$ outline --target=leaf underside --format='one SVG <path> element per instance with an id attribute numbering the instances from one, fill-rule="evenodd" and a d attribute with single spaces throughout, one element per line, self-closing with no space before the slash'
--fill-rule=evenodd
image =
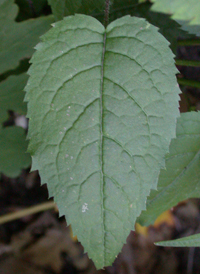
<path id="1" fill-rule="evenodd" d="M 191 1 L 185 0 L 152 0 L 153 3 L 154 1 L 154 5 L 152 6 L 152 10 L 155 11 L 173 15 L 172 16 L 172 18 L 182 25 L 182 28 L 187 31 L 198 36 L 200 36 L 200 1 L 198 0 L 189 0 Z"/>
<path id="2" fill-rule="evenodd" d="M 152 224 L 159 215 L 166 210 L 178 204 L 178 202 L 191 198 L 200 197 L 200 122 L 200 112 L 190 112 L 188 113 L 182 113 L 177 123 L 177 138 L 172 140 L 169 153 L 166 157 L 166 170 L 161 170 L 159 178 L 157 191 L 153 190 L 147 200 L 147 209 L 141 215 L 137 221 L 146 226 Z"/>
<path id="3" fill-rule="evenodd" d="M 100 22 L 91 17 L 83 15 L 74 15 L 66 18 L 58 23 L 46 34 L 42 38 L 42 42 L 36 46 L 37 52 L 33 55 L 31 67 L 29 71 L 30 77 L 26 89 L 26 98 L 28 102 L 29 132 L 30 143 L 29 150 L 33 157 L 33 169 L 38 169 L 43 183 L 48 183 L 49 195 L 54 197 L 61 215 L 65 215 L 68 224 L 72 224 L 73 231 L 80 241 L 98 268 L 111 264 L 121 249 L 131 229 L 134 229 L 135 220 L 145 206 L 146 198 L 152 188 L 156 188 L 160 168 L 164 166 L 164 156 L 168 151 L 170 141 L 175 135 L 176 119 L 179 115 L 178 108 L 179 90 L 175 77 L 176 69 L 174 65 L 173 56 L 168 46 L 168 42 L 158 33 L 156 28 L 142 19 L 126 16 L 112 23 L 105 29 Z"/>
<path id="4" fill-rule="evenodd" d="M 190 236 L 179 239 L 167 241 L 157 242 L 156 245 L 163 246 L 181 247 L 200 247 L 200 234 L 197 234 Z"/>

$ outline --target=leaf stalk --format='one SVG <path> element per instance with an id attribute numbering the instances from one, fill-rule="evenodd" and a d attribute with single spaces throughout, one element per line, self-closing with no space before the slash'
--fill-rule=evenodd
<path id="1" fill-rule="evenodd" d="M 109 20 L 110 4 L 110 0 L 106 0 L 105 3 L 105 7 L 104 20 L 104 24 L 105 28 L 108 26 Z"/>

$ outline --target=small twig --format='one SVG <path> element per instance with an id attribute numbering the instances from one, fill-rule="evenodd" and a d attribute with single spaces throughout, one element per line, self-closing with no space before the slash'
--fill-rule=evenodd
<path id="1" fill-rule="evenodd" d="M 109 22 L 109 18 L 110 6 L 110 0 L 106 0 L 105 3 L 105 7 L 104 20 L 104 24 L 105 28 L 106 28 Z"/>
<path id="2" fill-rule="evenodd" d="M 35 214 L 40 212 L 45 211 L 52 209 L 56 209 L 56 204 L 53 202 L 47 202 L 38 205 L 27 208 L 13 213 L 6 214 L 2 216 L 0 216 L 0 224 L 2 224 L 13 221 L 20 218 L 25 217 L 29 215 Z"/>

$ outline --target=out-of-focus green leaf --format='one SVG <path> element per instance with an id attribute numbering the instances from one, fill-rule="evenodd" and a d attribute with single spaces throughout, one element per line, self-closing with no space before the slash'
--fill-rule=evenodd
<path id="1" fill-rule="evenodd" d="M 20 173 L 22 168 L 27 168 L 31 165 L 31 160 L 30 156 L 27 152 L 26 154 L 27 148 L 27 144 L 25 131 L 23 128 L 19 127 L 5 127 L 7 128 L 0 129 L 0 172 L 10 177 L 17 177 Z"/>
<path id="2" fill-rule="evenodd" d="M 200 112 L 190 112 L 181 114 L 181 118 L 178 119 L 177 128 L 177 138 L 172 140 L 169 153 L 166 157 L 166 170 L 161 170 L 158 185 L 158 190 L 152 190 L 150 196 L 147 201 L 147 210 L 142 212 L 142 213 L 138 220 L 142 225 L 147 225 L 152 224 L 159 215 L 166 210 L 174 206 L 179 202 L 189 198 L 195 197 L 200 198 Z"/>
<path id="3" fill-rule="evenodd" d="M 190 236 L 179 239 L 167 241 L 165 241 L 154 243 L 159 246 L 160 246 L 183 247 L 200 247 L 200 234 L 196 234 L 191 236 Z"/>
<path id="4" fill-rule="evenodd" d="M 127 16 L 114 21 L 105 29 L 102 24 L 92 17 L 81 15 L 67 17 L 55 24 L 53 28 L 42 37 L 42 42 L 36 46 L 37 50 L 32 59 L 32 65 L 29 71 L 30 77 L 26 89 L 26 100 L 28 101 L 29 133 L 30 142 L 29 149 L 33 157 L 33 169 L 38 169 L 43 183 L 47 183 L 50 195 L 54 197 L 59 209 L 60 215 L 65 215 L 68 223 L 72 225 L 73 230 L 98 268 L 111 264 L 121 249 L 131 229 L 134 229 L 135 220 L 145 206 L 146 198 L 152 188 L 156 188 L 160 168 L 164 166 L 164 157 L 168 150 L 171 138 L 175 137 L 176 119 L 179 114 L 178 108 L 179 90 L 175 75 L 177 71 L 174 65 L 173 55 L 169 48 L 167 40 L 159 33 L 156 28 L 143 19 Z"/>
<path id="5" fill-rule="evenodd" d="M 24 97 L 24 93 L 23 91 L 25 86 L 28 79 L 28 75 L 24 74 L 20 74 L 22 75 L 8 77 L 8 78 L 0 83 L 0 124 L 6 120 L 8 116 L 8 110 L 11 110 L 16 112 L 20 114 L 26 114 L 26 104 L 27 103 L 23 102 Z"/>
<path id="6" fill-rule="evenodd" d="M 49 3 L 52 9 L 52 11 L 55 17 L 56 21 L 59 20 L 63 19 L 65 16 L 72 15 L 76 13 L 91 14 L 91 12 L 95 10 L 99 10 L 103 11 L 105 4 L 105 0 L 72 0 L 74 1 L 68 0 L 48 0 Z"/>
<path id="7" fill-rule="evenodd" d="M 0 172 L 1 172 L 10 177 L 17 177 L 20 173 L 22 168 L 26 168 L 30 166 L 31 162 L 30 154 L 26 153 L 27 147 L 26 134 L 24 128 L 14 127 L 10 127 L 2 128 L 2 124 L 8 117 L 8 110 L 12 110 L 21 114 L 26 114 L 26 103 L 22 101 L 24 98 L 24 94 L 23 90 L 26 84 L 28 77 L 26 74 L 20 74 L 22 75 L 12 76 L 8 77 L 8 78 L 0 83 Z"/>
<path id="8" fill-rule="evenodd" d="M 18 23 L 13 20 L 17 14 L 17 9 L 15 5 L 12 0 L 1 0 L 0 3 L 0 75 L 4 72 L 15 68 L 18 66 L 21 59 L 31 57 L 34 51 L 33 47 L 38 43 L 39 37 L 43 34 L 50 28 L 50 24 L 54 21 L 52 16 L 42 17 L 25 21 Z M 5 15 L 8 14 L 8 16 Z"/>
<path id="9" fill-rule="evenodd" d="M 197 35 L 200 36 L 200 1 L 198 0 L 152 0 L 153 3 L 154 1 L 154 5 L 152 6 L 152 10 L 155 11 L 165 13 L 173 16 L 172 17 L 172 18 L 182 25 L 183 29 L 189 31 L 189 32 Z"/>
<path id="10" fill-rule="evenodd" d="M 31 59 L 26 58 L 28 59 L 22 59 L 19 64 L 19 66 L 12 70 L 9 70 L 2 74 L 0 74 L 0 82 L 4 80 L 10 76 L 17 75 L 19 75 L 23 73 L 27 72 L 28 68 L 29 70 L 30 65 L 29 60 Z"/>
<path id="11" fill-rule="evenodd" d="M 7 19 L 14 20 L 16 16 L 16 15 L 18 12 L 18 8 L 16 4 L 14 4 L 14 0 L 0 0 L 0 19 L 5 18 L 3 19 Z"/>

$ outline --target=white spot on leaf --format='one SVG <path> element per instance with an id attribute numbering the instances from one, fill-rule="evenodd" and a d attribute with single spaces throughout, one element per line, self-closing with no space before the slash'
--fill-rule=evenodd
<path id="1" fill-rule="evenodd" d="M 86 203 L 84 203 L 82 207 L 82 211 L 83 213 L 87 211 L 88 209 L 89 211 L 88 207 L 88 204 Z"/>

